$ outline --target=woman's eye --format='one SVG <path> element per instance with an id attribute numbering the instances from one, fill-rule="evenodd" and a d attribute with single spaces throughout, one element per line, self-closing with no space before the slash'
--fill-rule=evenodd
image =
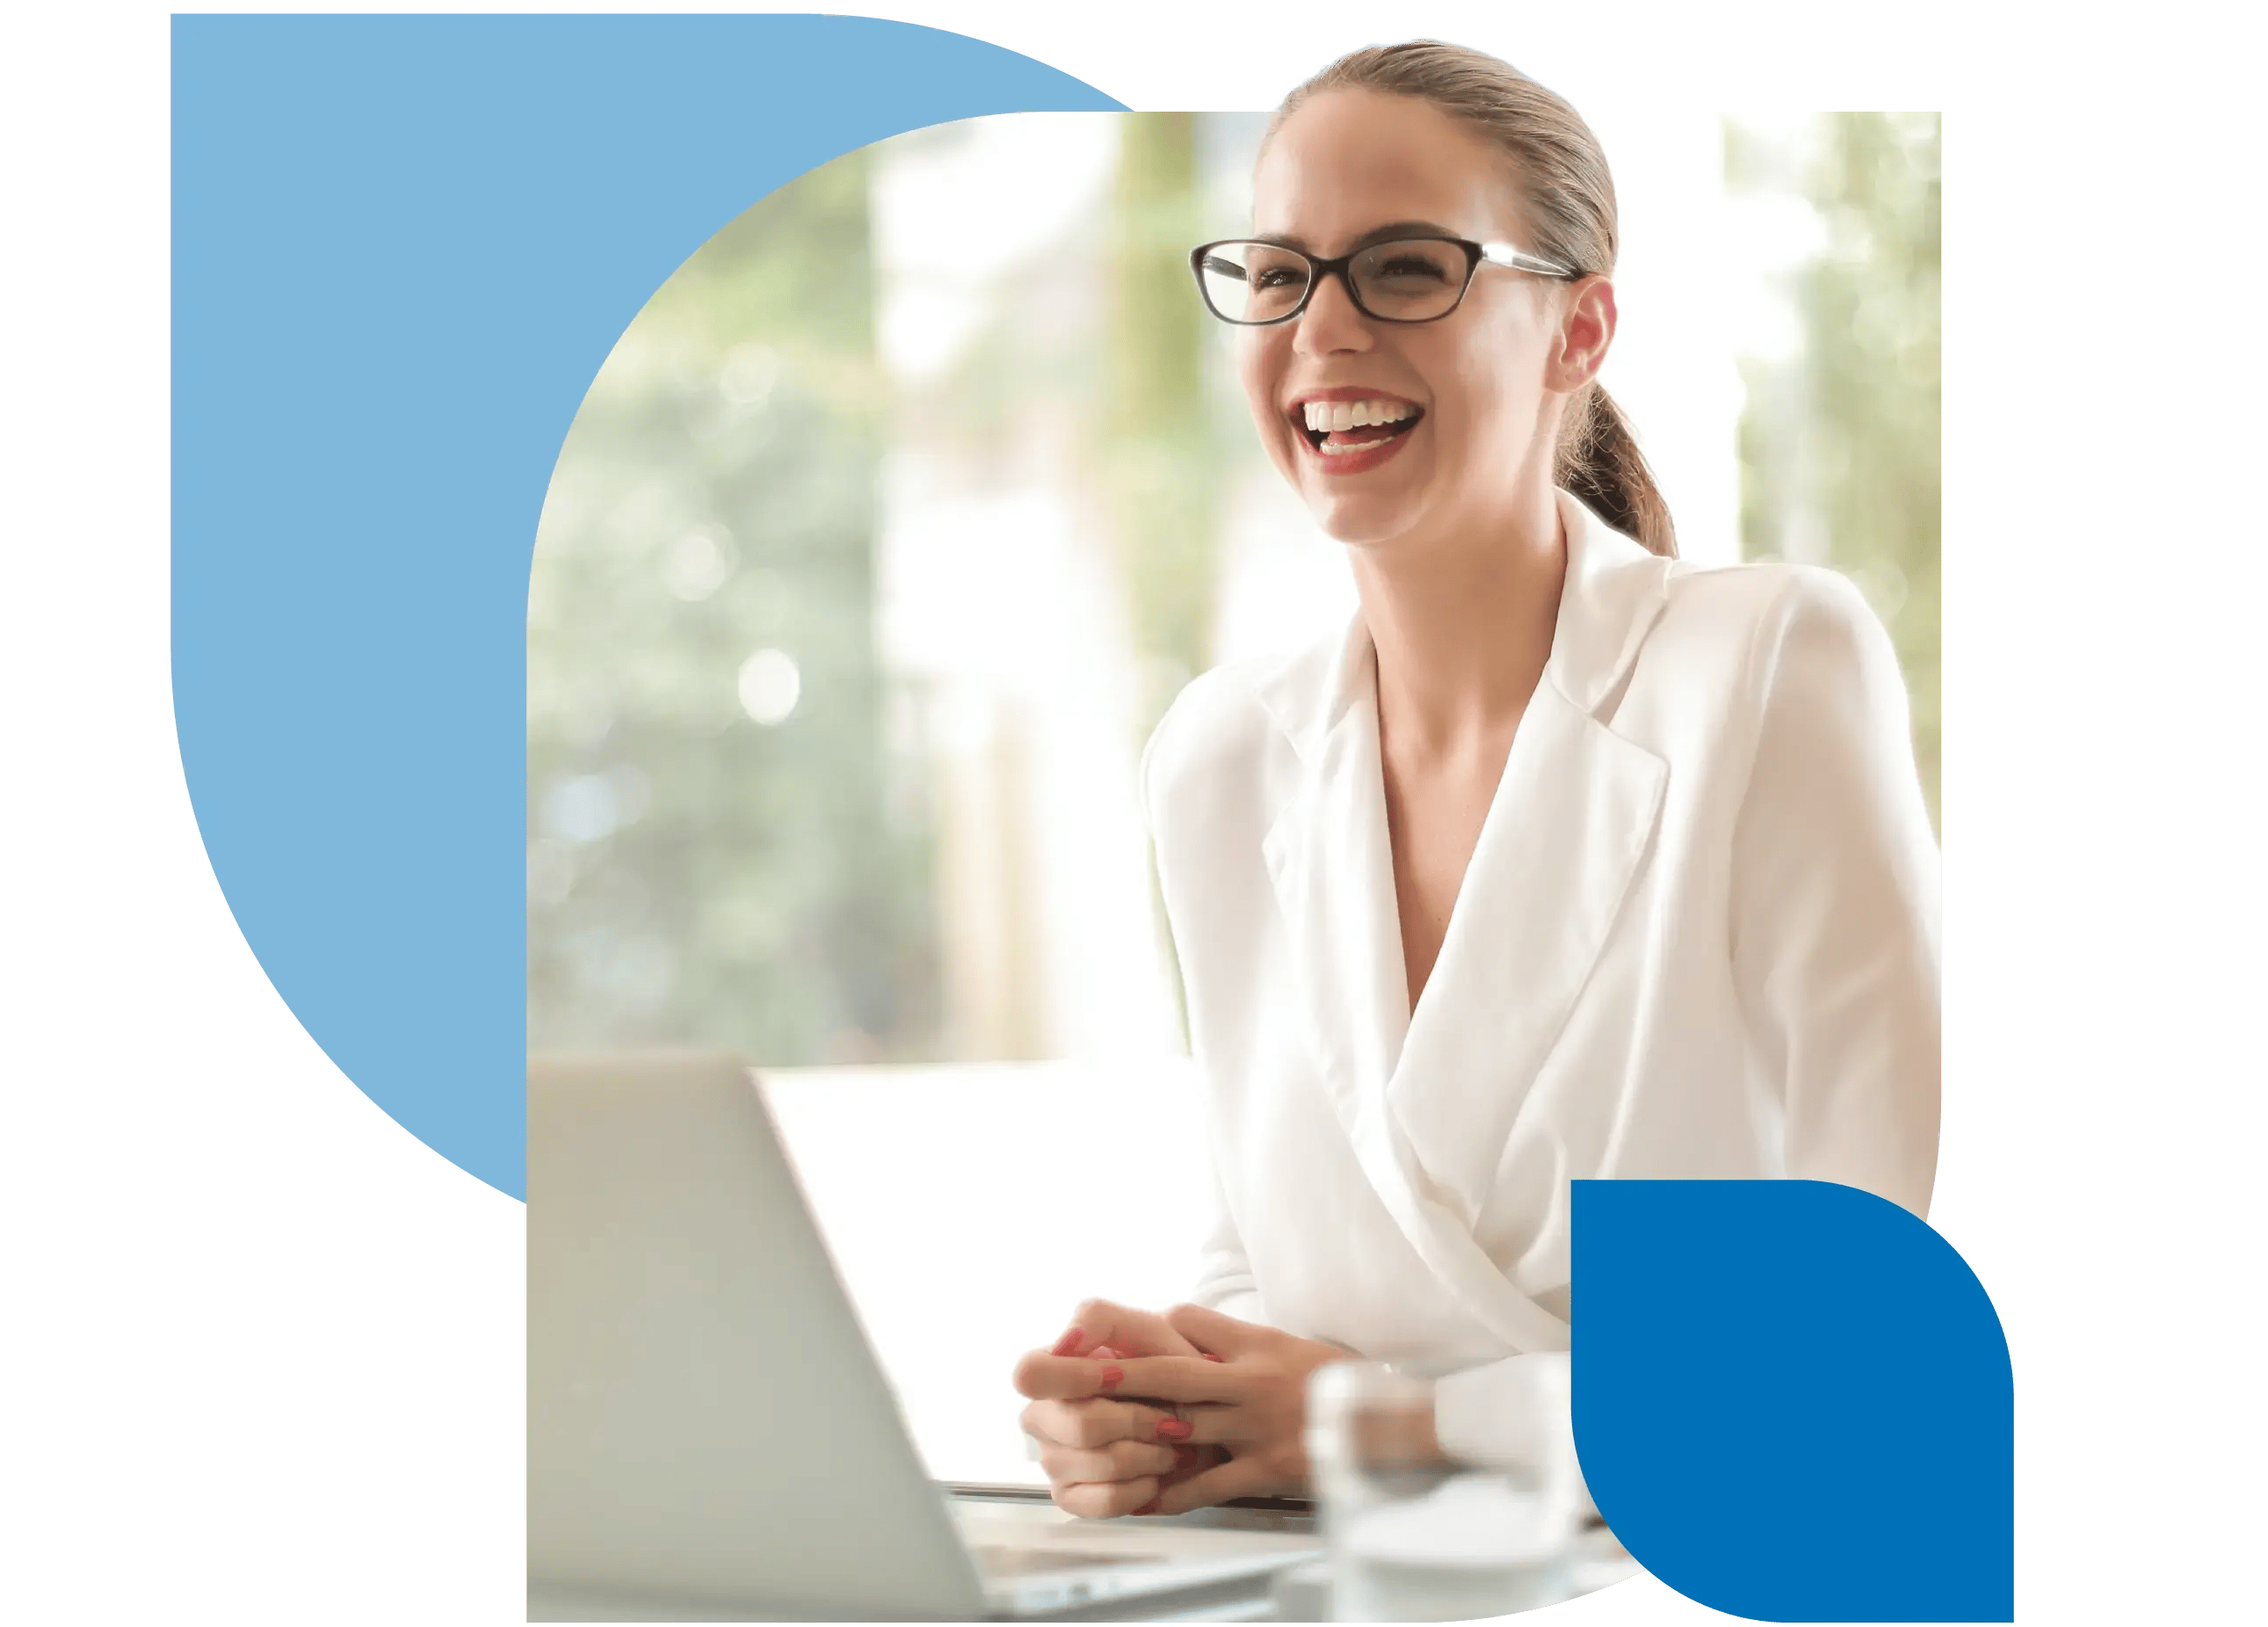
<path id="1" fill-rule="evenodd" d="M 1399 257 L 1387 261 L 1379 265 L 1373 274 L 1381 277 L 1400 278 L 1428 278 L 1435 280 L 1446 280 L 1446 272 L 1439 263 L 1422 257 Z"/>
<path id="2" fill-rule="evenodd" d="M 1251 285 L 1256 288 L 1274 288 L 1293 284 L 1300 280 L 1298 273 L 1280 269 L 1255 270 L 1250 278 Z"/>

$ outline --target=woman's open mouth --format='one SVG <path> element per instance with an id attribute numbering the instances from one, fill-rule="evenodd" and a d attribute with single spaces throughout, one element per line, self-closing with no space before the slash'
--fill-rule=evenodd
<path id="1" fill-rule="evenodd" d="M 1410 403 L 1389 398 L 1377 397 L 1351 400 L 1307 400 L 1293 410 L 1307 445 L 1326 473 L 1353 474 L 1376 467 L 1395 453 L 1424 417 L 1424 410 Z"/>

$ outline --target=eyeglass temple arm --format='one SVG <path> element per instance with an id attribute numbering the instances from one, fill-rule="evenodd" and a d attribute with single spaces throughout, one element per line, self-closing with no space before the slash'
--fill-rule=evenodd
<path id="1" fill-rule="evenodd" d="M 1483 256 L 1492 263 L 1535 274 L 1562 278 L 1574 277 L 1574 272 L 1553 262 L 1529 255 L 1507 243 L 1491 242 L 1480 245 Z"/>

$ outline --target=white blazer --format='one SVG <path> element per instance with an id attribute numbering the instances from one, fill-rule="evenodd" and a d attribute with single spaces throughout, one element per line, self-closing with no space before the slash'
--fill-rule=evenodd
<path id="1" fill-rule="evenodd" d="M 1208 1112 L 1219 1205 L 1194 1300 L 1378 1358 L 1455 1354 L 1476 1364 L 1440 1388 L 1438 1425 L 1446 1446 L 1484 1456 L 1505 1430 L 1523 1354 L 1568 1348 L 1571 1179 L 1808 1177 L 1864 1187 L 1923 1215 L 1933 1180 L 1940 1104 L 1939 860 L 1912 756 L 1904 685 L 1887 632 L 1848 581 L 1830 571 L 1776 564 L 1700 568 L 1653 556 L 1561 491 L 1568 566 L 1550 657 L 1517 731 L 1423 997 L 1410 1009 L 1383 802 L 1373 651 L 1362 621 L 1301 654 L 1216 669 L 1182 692 L 1144 753 L 1143 793 Z"/>

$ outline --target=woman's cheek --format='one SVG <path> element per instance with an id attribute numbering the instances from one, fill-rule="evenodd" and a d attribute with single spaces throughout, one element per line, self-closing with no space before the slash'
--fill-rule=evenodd
<path id="1" fill-rule="evenodd" d="M 1286 477 L 1296 480 L 1298 472 L 1296 450 L 1291 444 L 1289 429 L 1271 410 L 1263 415 L 1256 408 L 1256 428 L 1262 443 L 1271 461 Z"/>

